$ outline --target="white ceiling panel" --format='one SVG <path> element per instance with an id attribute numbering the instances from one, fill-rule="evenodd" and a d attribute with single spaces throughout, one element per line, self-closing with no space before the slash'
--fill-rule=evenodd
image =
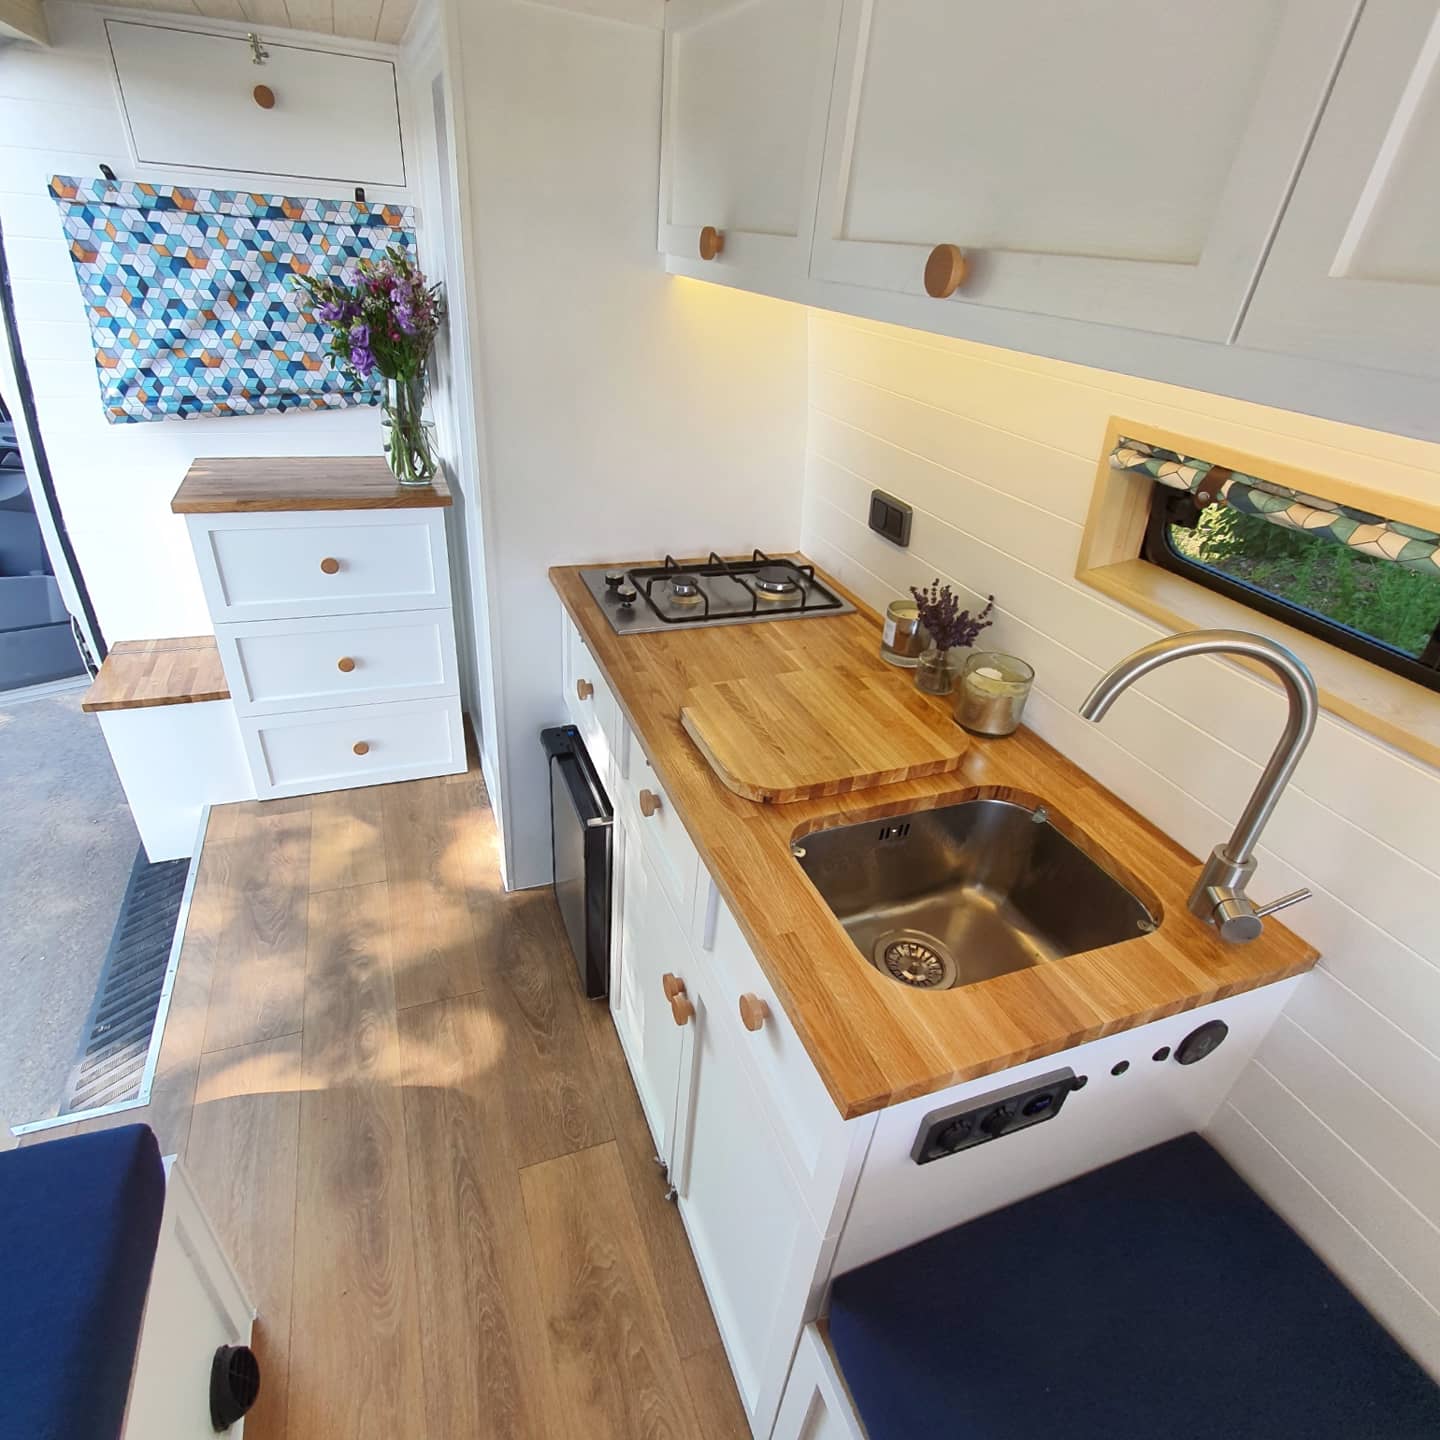
<path id="1" fill-rule="evenodd" d="M 107 3 L 158 12 L 252 24 L 274 28 L 286 28 L 385 43 L 400 43 L 418 0 L 107 0 Z"/>

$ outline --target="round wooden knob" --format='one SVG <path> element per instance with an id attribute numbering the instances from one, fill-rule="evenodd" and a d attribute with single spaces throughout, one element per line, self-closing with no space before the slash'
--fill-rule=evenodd
<path id="1" fill-rule="evenodd" d="M 577 696 L 580 701 L 588 700 L 594 694 L 594 687 L 592 682 L 584 679 L 579 679 L 576 683 L 576 690 Z"/>
<path id="2" fill-rule="evenodd" d="M 701 229 L 699 237 L 699 254 L 702 259 L 708 261 L 713 260 L 724 252 L 725 238 L 724 233 L 712 226 L 706 226 Z"/>
<path id="3" fill-rule="evenodd" d="M 354 659 L 345 655 L 337 661 L 337 666 L 338 670 L 344 673 L 350 673 L 355 669 L 356 663 Z"/>
<path id="4" fill-rule="evenodd" d="M 260 84 L 253 87 L 252 96 L 256 104 L 261 108 L 267 110 L 273 109 L 276 102 L 274 91 L 266 85 Z"/>
<path id="5" fill-rule="evenodd" d="M 694 1016 L 695 1012 L 694 1005 L 685 994 L 681 993 L 675 996 L 671 1001 L 672 1016 L 676 1025 L 684 1027 Z"/>
<path id="6" fill-rule="evenodd" d="M 662 985 L 666 999 L 672 1001 L 679 995 L 684 994 L 686 990 L 685 982 L 673 974 L 668 972 L 662 976 Z"/>
<path id="7" fill-rule="evenodd" d="M 656 814 L 661 808 L 661 802 L 660 797 L 648 789 L 642 789 L 639 793 L 638 799 L 639 807 L 643 816 L 649 818 Z"/>
<path id="8" fill-rule="evenodd" d="M 367 741 L 356 741 L 352 748 L 355 755 L 362 756 L 368 754 L 370 747 Z"/>
<path id="9" fill-rule="evenodd" d="M 340 563 L 338 559 L 331 557 L 324 557 L 320 563 L 320 568 L 322 572 L 328 575 L 333 575 L 339 572 L 340 567 Z"/>
<path id="10" fill-rule="evenodd" d="M 968 271 L 968 263 L 961 249 L 953 244 L 943 244 L 935 246 L 927 260 L 924 273 L 924 283 L 927 294 L 935 298 L 947 298 L 965 283 Z"/>
<path id="11" fill-rule="evenodd" d="M 739 1001 L 739 1010 L 743 1025 L 750 1032 L 760 1031 L 771 1011 L 766 1001 L 753 994 L 747 993 L 741 995 Z"/>

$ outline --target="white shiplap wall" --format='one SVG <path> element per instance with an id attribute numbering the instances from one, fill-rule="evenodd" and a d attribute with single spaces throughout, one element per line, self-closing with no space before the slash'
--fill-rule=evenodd
<path id="1" fill-rule="evenodd" d="M 348 198 L 349 189 L 310 181 L 132 167 L 100 13 L 83 6 L 55 2 L 47 6 L 53 49 L 17 43 L 0 47 L 0 213 L 22 344 L 60 504 L 107 641 L 210 632 L 211 625 L 182 518 L 170 514 L 169 501 L 193 458 L 203 455 L 339 455 L 379 453 L 378 420 L 370 407 L 110 425 L 104 417 L 83 301 L 47 182 L 54 173 L 96 175 L 101 162 L 109 163 L 121 178 Z M 371 188 L 370 199 L 410 202 L 407 190 Z"/>
<path id="2" fill-rule="evenodd" d="M 1166 668 L 1128 693 L 1100 726 L 1079 720 L 1075 707 L 1109 664 L 1162 633 L 1157 625 L 1075 582 L 1077 549 L 1108 419 L 1115 413 L 1400 493 L 1440 494 L 1440 447 L 1088 369 L 812 311 L 804 548 L 876 606 L 938 574 L 976 600 L 993 591 L 1000 617 L 984 642 L 1028 657 L 1038 674 L 1028 719 L 1037 731 L 1198 855 L 1226 836 L 1280 730 L 1284 706 L 1276 688 L 1225 661 L 1192 660 Z M 1284 919 L 1325 954 L 1214 1121 L 1211 1137 L 1431 1370 L 1440 1368 L 1440 774 L 1327 716 L 1265 836 L 1254 893 L 1262 900 L 1307 883 L 1316 896 Z M 878 485 L 915 505 L 910 550 L 894 547 L 866 528 L 869 491 Z"/>

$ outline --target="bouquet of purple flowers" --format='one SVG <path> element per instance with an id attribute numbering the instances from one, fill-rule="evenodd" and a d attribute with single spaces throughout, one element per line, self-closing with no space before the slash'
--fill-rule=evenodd
<path id="1" fill-rule="evenodd" d="M 433 342 L 445 313 L 440 286 L 428 284 L 422 271 L 400 247 L 391 247 L 383 259 L 349 264 L 337 277 L 295 277 L 295 282 L 309 297 L 314 318 L 330 327 L 329 353 L 358 381 L 369 381 L 375 373 L 399 381 L 423 376 Z"/>
<path id="2" fill-rule="evenodd" d="M 920 623 L 928 634 L 932 645 L 941 652 L 972 646 L 982 631 L 993 623 L 994 595 L 989 596 L 985 607 L 974 616 L 967 610 L 960 610 L 957 597 L 948 585 L 942 585 L 937 576 L 927 588 L 913 587 L 911 591 L 917 605 Z"/>
<path id="3" fill-rule="evenodd" d="M 405 250 L 392 246 L 380 260 L 363 260 L 346 266 L 337 277 L 295 277 L 295 283 L 308 297 L 314 319 L 328 327 L 331 362 L 346 371 L 358 387 L 371 382 L 377 373 L 385 379 L 382 426 L 383 449 L 391 468 L 401 484 L 430 485 L 439 468 L 430 427 L 423 417 L 429 355 L 445 313 L 440 284 L 430 284 Z"/>

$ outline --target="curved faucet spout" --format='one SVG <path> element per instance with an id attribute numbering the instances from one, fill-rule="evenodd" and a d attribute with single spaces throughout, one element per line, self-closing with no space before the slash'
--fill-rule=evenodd
<path id="1" fill-rule="evenodd" d="M 1194 655 L 1221 654 L 1246 658 L 1264 664 L 1278 676 L 1287 694 L 1288 712 L 1284 730 L 1228 842 L 1214 849 L 1190 898 L 1190 910 L 1217 925 L 1226 938 L 1248 939 L 1259 933 L 1259 913 L 1243 892 L 1255 866 L 1253 851 L 1313 733 L 1318 707 L 1316 687 L 1308 669 L 1290 650 L 1262 636 L 1235 630 L 1203 630 L 1177 634 L 1145 646 L 1113 667 L 1096 685 L 1078 711 L 1084 718 L 1099 721 L 1120 694 L 1138 679 L 1168 662 Z"/>

